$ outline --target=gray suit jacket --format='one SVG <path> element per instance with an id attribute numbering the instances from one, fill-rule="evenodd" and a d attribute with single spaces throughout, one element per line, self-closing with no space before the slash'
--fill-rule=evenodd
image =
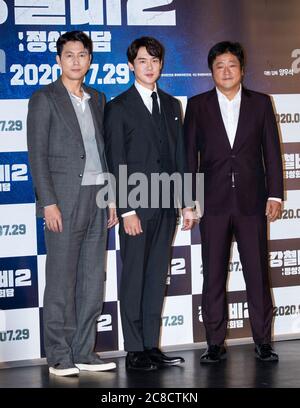
<path id="1" fill-rule="evenodd" d="M 30 166 L 33 180 L 36 199 L 36 213 L 39 218 L 44 216 L 43 207 L 56 203 L 64 216 L 70 215 L 78 197 L 85 165 L 85 153 L 83 141 L 77 117 L 68 93 L 60 78 L 53 83 L 44 87 L 33 94 L 29 102 L 29 107 L 27 119 L 27 137 Z M 91 95 L 89 102 L 94 122 L 96 139 L 101 162 L 106 166 L 103 137 L 103 114 L 105 102 L 105 95 L 83 85 L 84 90 Z M 108 171 L 106 167 L 102 171 Z"/>

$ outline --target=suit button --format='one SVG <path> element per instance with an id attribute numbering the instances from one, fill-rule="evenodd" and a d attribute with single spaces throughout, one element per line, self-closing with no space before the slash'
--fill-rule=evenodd
<path id="1" fill-rule="evenodd" d="M 160 162 L 159 158 L 157 161 L 158 165 Z"/>
<path id="2" fill-rule="evenodd" d="M 84 159 L 85 157 L 84 153 L 83 155 L 80 156 L 81 159 Z"/>
<path id="3" fill-rule="evenodd" d="M 231 158 L 235 158 L 236 156 L 233 154 L 232 153 Z"/>
<path id="4" fill-rule="evenodd" d="M 162 140 L 161 140 L 158 142 L 162 143 Z"/>
<path id="5" fill-rule="evenodd" d="M 83 176 L 82 172 L 81 174 L 80 172 L 79 177 L 82 178 Z"/>

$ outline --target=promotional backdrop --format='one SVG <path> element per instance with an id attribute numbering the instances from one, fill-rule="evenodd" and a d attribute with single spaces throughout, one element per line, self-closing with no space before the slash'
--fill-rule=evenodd
<path id="1" fill-rule="evenodd" d="M 271 283 L 274 302 L 274 339 L 284 336 L 288 338 L 300 337 L 300 56 L 299 30 L 300 9 L 298 0 L 248 1 L 244 0 L 6 0 L 0 0 L 0 275 L 0 362 L 31 359 L 44 357 L 42 329 L 43 307 L 43 294 L 45 282 L 45 247 L 43 235 L 43 220 L 36 220 L 32 182 L 28 162 L 26 138 L 26 120 L 28 99 L 35 90 L 54 81 L 61 71 L 55 61 L 57 37 L 64 32 L 77 29 L 84 31 L 92 38 L 94 45 L 94 59 L 85 83 L 104 92 L 109 100 L 127 89 L 134 82 L 127 65 L 126 48 L 136 38 L 143 35 L 153 35 L 165 45 L 166 57 L 160 87 L 180 99 L 184 112 L 188 97 L 210 89 L 213 84 L 207 65 L 207 53 L 212 45 L 223 40 L 240 41 L 246 49 L 247 62 L 244 86 L 272 95 L 281 137 L 286 194 L 282 219 L 270 226 L 269 258 Z M 201 310 L 202 276 L 201 238 L 197 227 L 191 232 L 177 231 L 162 318 L 161 346 L 180 345 L 206 341 Z M 121 271 L 118 232 L 116 227 L 109 235 L 104 309 L 98 321 L 97 351 L 124 350 L 119 309 L 119 286 Z M 231 259 L 229 264 L 228 299 L 229 315 L 228 338 L 234 339 L 251 337 L 244 280 L 236 244 L 233 242 Z"/>

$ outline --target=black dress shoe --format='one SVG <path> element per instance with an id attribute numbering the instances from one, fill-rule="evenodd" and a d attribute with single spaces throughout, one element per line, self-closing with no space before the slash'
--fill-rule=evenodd
<path id="1" fill-rule="evenodd" d="M 214 345 L 209 345 L 206 351 L 202 355 L 200 358 L 200 363 L 203 364 L 211 364 L 220 362 L 221 360 L 226 358 L 226 350 L 224 346 Z"/>
<path id="2" fill-rule="evenodd" d="M 152 363 L 156 364 L 159 367 L 164 367 L 176 365 L 184 363 L 186 361 L 181 357 L 175 357 L 167 356 L 167 355 L 163 353 L 157 348 L 153 348 L 145 351 L 150 359 L 151 359 Z"/>
<path id="3" fill-rule="evenodd" d="M 126 368 L 127 370 L 148 371 L 152 371 L 157 369 L 157 365 L 155 365 L 144 351 L 143 352 L 139 351 L 140 352 L 128 352 L 126 358 Z"/>
<path id="4" fill-rule="evenodd" d="M 278 354 L 274 351 L 269 343 L 264 343 L 266 344 L 256 344 L 255 347 L 255 353 L 257 358 L 262 361 L 278 361 L 279 359 Z"/>

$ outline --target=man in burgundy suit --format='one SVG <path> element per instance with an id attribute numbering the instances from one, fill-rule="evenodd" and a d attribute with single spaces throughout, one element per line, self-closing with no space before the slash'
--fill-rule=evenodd
<path id="1" fill-rule="evenodd" d="M 203 276 L 202 310 L 208 346 L 207 351 L 201 356 L 200 363 L 215 363 L 226 357 L 226 351 L 224 347 L 227 325 L 226 283 L 231 244 L 234 235 L 237 242 L 246 285 L 249 315 L 255 347 L 256 356 L 262 361 L 278 361 L 278 356 L 271 347 L 272 302 L 268 278 L 267 221 L 274 221 L 280 217 L 283 188 L 282 166 L 279 137 L 270 96 L 243 88 L 242 81 L 244 70 L 244 53 L 240 43 L 222 42 L 212 47 L 208 56 L 208 63 L 215 85 L 214 89 L 189 99 L 186 112 L 185 125 L 185 135 L 190 171 L 204 173 L 204 212 L 200 222 L 202 242 Z M 200 151 L 200 169 L 198 165 L 198 155 Z"/>

